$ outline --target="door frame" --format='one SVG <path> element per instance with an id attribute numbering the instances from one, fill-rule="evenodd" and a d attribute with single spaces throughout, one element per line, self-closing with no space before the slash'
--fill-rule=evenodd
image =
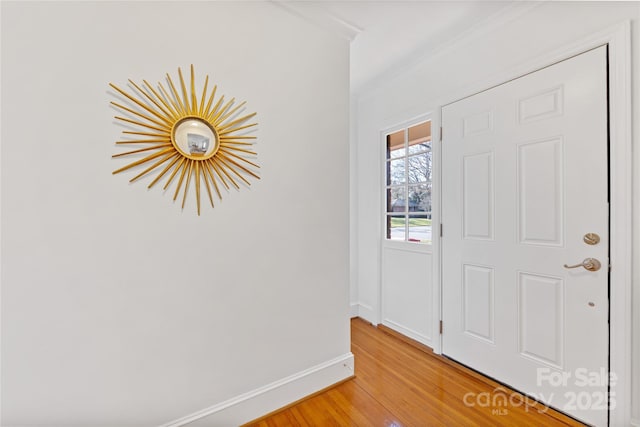
<path id="1" fill-rule="evenodd" d="M 609 412 L 609 425 L 629 425 L 631 418 L 632 293 L 632 212 L 633 196 L 632 187 L 633 173 L 631 97 L 631 21 L 626 21 L 544 55 L 515 68 L 462 90 L 440 103 L 432 118 L 432 140 L 440 142 L 433 144 L 434 167 L 433 198 L 437 203 L 432 224 L 441 224 L 442 151 L 441 146 L 442 107 L 471 95 L 491 88 L 603 45 L 608 45 L 609 125 L 610 233 L 610 308 L 609 347 L 610 371 L 617 374 L 617 382 L 609 388 L 617 404 Z M 433 299 L 434 303 L 433 330 L 437 328 L 442 318 L 442 247 L 439 236 L 434 232 L 433 244 L 434 292 Z M 442 353 L 442 335 L 433 338 L 434 352 Z"/>

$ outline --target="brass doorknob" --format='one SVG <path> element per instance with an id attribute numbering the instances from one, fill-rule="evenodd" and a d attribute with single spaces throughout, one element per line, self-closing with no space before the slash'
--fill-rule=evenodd
<path id="1" fill-rule="evenodd" d="M 582 263 L 570 266 L 564 263 L 564 267 L 568 269 L 582 267 L 590 271 L 597 271 L 601 268 L 601 264 L 597 259 L 593 258 L 586 258 Z"/>

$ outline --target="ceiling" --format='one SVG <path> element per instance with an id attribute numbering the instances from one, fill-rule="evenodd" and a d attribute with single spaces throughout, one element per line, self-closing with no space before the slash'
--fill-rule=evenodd
<path id="1" fill-rule="evenodd" d="M 295 13 L 325 26 L 329 26 L 351 40 L 351 91 L 355 93 L 398 65 L 409 62 L 418 55 L 422 56 L 488 20 L 493 16 L 512 5 L 513 1 L 443 1 L 421 0 L 408 1 L 392 0 L 381 1 L 363 0 L 340 1 L 324 0 L 313 1 L 283 1 L 279 3 Z"/>

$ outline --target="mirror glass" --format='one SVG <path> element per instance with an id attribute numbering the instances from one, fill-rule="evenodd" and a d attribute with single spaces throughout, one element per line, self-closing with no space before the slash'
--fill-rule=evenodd
<path id="1" fill-rule="evenodd" d="M 203 120 L 198 118 L 186 118 L 175 124 L 172 137 L 174 145 L 185 156 L 192 159 L 206 159 L 212 156 L 217 152 L 219 145 L 217 135 L 210 124 Z"/>

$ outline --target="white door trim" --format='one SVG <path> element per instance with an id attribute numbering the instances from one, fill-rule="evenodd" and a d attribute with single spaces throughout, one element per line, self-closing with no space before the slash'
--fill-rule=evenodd
<path id="1" fill-rule="evenodd" d="M 628 20 L 533 60 L 506 72 L 497 74 L 491 78 L 462 89 L 441 103 L 433 116 L 432 129 L 440 129 L 442 106 L 579 54 L 605 44 L 609 46 L 609 96 L 610 142 L 609 170 L 610 176 L 610 260 L 612 267 L 610 274 L 610 369 L 617 375 L 617 382 L 610 387 L 617 404 L 610 411 L 610 425 L 629 425 L 631 420 L 631 389 L 632 275 L 632 177 L 631 88 L 631 24 Z M 441 266 L 442 257 L 440 240 L 434 236 L 433 242 L 434 270 L 434 292 L 433 299 L 438 306 L 434 314 L 433 331 L 437 330 L 442 311 L 441 301 L 442 289 Z M 434 143 L 434 167 L 438 172 L 434 178 L 434 200 L 440 201 L 441 178 L 441 149 Z M 442 336 L 433 339 L 434 351 L 440 353 L 442 348 Z M 437 220 L 441 218 L 441 203 L 437 204 Z M 440 140 L 436 130 L 432 135 L 434 141 Z"/>

